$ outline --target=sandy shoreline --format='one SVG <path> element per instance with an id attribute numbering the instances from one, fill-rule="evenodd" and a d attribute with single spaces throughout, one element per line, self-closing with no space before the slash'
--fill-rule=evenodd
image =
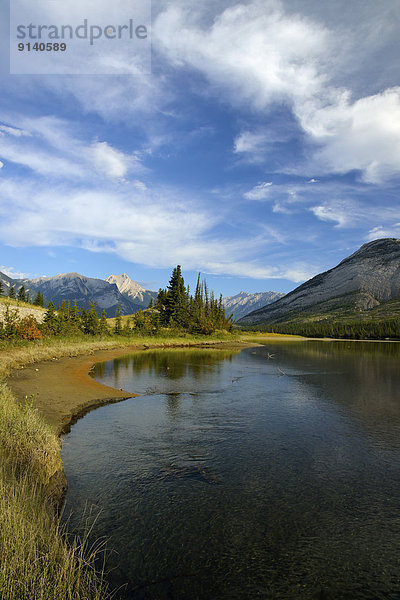
<path id="1" fill-rule="evenodd" d="M 17 400 L 24 401 L 27 397 L 33 399 L 33 404 L 43 418 L 54 427 L 57 434 L 61 435 L 69 430 L 69 427 L 90 410 L 104 404 L 120 401 L 136 396 L 130 392 L 109 387 L 96 381 L 88 374 L 95 363 L 108 361 L 135 352 L 148 349 L 168 349 L 160 345 L 150 346 L 133 345 L 107 350 L 101 350 L 89 355 L 81 355 L 48 360 L 36 363 L 13 370 L 7 382 Z M 214 344 L 194 345 L 207 348 L 230 347 L 242 348 L 257 345 L 253 343 L 218 342 Z"/>

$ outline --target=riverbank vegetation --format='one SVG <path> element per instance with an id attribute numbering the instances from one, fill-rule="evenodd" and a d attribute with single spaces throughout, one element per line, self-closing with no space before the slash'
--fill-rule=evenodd
<path id="1" fill-rule="evenodd" d="M 296 321 L 271 324 L 259 327 L 260 331 L 267 331 L 273 333 L 295 335 L 316 338 L 325 338 L 348 339 L 365 340 L 400 339 L 400 318 L 393 318 L 382 320 L 360 320 L 356 321 L 346 320 L 339 321 L 335 320 L 324 319 L 312 321 Z"/>
<path id="2" fill-rule="evenodd" d="M 51 427 L 41 420 L 28 398 L 24 404 L 18 404 L 3 381 L 0 385 L 0 599 L 5 600 L 53 600 L 68 599 L 85 600 L 103 600 L 109 596 L 101 576 L 95 572 L 93 557 L 85 546 L 78 541 L 69 544 L 65 533 L 60 526 L 55 504 L 59 499 L 52 494 L 51 481 L 61 474 L 60 442 Z"/>

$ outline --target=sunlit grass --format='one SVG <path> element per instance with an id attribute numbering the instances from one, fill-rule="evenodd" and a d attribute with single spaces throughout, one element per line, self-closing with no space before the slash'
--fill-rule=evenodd
<path id="1" fill-rule="evenodd" d="M 23 405 L 17 403 L 4 382 L 0 387 L 0 599 L 5 600 L 103 600 L 108 597 L 102 578 L 94 570 L 94 556 L 90 556 L 91 550 L 77 541 L 68 544 L 65 533 L 61 530 L 52 497 L 49 490 L 49 482 L 62 468 L 60 453 L 60 442 L 51 427 L 41 419 L 28 399 Z"/>
<path id="2" fill-rule="evenodd" d="M 16 299 L 12 299 L 8 297 L 4 296 L 0 296 L 0 304 L 8 304 L 13 307 L 19 307 L 31 309 L 33 313 L 35 311 L 46 312 L 47 309 L 39 306 L 33 305 L 31 303 L 25 302 L 20 301 Z"/>

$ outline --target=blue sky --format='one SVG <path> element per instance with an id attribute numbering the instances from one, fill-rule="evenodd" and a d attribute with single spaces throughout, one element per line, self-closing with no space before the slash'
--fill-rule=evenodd
<path id="1" fill-rule="evenodd" d="M 241 291 L 288 291 L 315 274 L 332 267 L 364 243 L 380 237 L 400 237 L 399 183 L 400 179 L 400 5 L 398 0 L 333 0 L 253 0 L 234 2 L 215 0 L 152 0 L 152 71 L 150 75 L 9 75 L 8 46 L 8 2 L 1 0 L 0 178 L 0 269 L 12 276 L 40 276 L 76 271 L 95 278 L 124 272 L 153 290 L 167 284 L 172 267 L 181 263 L 186 281 L 192 284 L 200 270 L 217 293 L 232 295 Z M 119 57 L 129 65 L 129 45 Z"/>

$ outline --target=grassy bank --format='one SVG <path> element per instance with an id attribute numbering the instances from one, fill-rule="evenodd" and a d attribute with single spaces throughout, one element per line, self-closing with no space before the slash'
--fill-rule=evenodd
<path id="1" fill-rule="evenodd" d="M 91 354 L 98 350 L 127 347 L 137 345 L 157 346 L 164 347 L 181 345 L 206 344 L 214 344 L 219 342 L 234 341 L 241 339 L 239 335 L 223 334 L 216 334 L 211 336 L 182 334 L 169 335 L 166 331 L 166 334 L 144 336 L 117 336 L 97 337 L 93 336 L 51 337 L 34 342 L 28 341 L 16 341 L 12 343 L 5 341 L 0 342 L 0 380 L 9 375 L 12 369 L 44 360 L 69 356 L 75 356 L 79 354 Z"/>
<path id="2" fill-rule="evenodd" d="M 4 600 L 98 600 L 107 598 L 107 592 L 101 578 L 95 573 L 92 560 L 87 559 L 83 546 L 76 543 L 70 546 L 60 527 L 53 500 L 49 492 L 49 482 L 62 468 L 59 451 L 60 441 L 50 426 L 40 419 L 29 401 L 20 406 L 3 382 L 0 386 L 0 597 Z"/>
<path id="3" fill-rule="evenodd" d="M 115 338 L 51 338 L 37 342 L 27 342 L 1 343 L 0 350 L 0 595 L 1 600 L 103 600 L 109 596 L 101 576 L 95 572 L 91 552 L 78 542 L 68 543 L 65 533 L 60 528 L 49 486 L 52 480 L 62 469 L 60 454 L 60 441 L 53 428 L 38 415 L 31 399 L 27 397 L 25 402 L 17 402 L 4 380 L 13 369 L 21 368 L 25 365 L 49 359 L 88 354 L 98 351 L 139 345 L 167 347 L 200 344 L 212 344 L 229 340 L 235 341 L 237 337 L 223 334 L 209 337 L 184 335 Z"/>

